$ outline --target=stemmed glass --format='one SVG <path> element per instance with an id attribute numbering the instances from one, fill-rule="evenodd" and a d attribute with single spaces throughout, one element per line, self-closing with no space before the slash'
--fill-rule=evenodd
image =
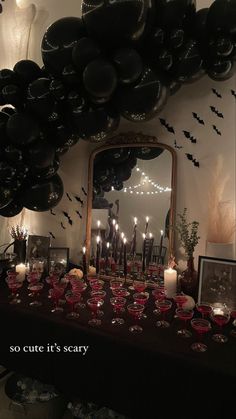
<path id="1" fill-rule="evenodd" d="M 104 299 L 106 295 L 106 291 L 102 290 L 98 291 L 91 291 L 90 294 L 92 298 Z"/>
<path id="2" fill-rule="evenodd" d="M 166 328 L 170 326 L 170 324 L 169 322 L 165 320 L 165 316 L 166 312 L 170 310 L 172 306 L 172 302 L 169 300 L 166 299 L 162 300 L 156 300 L 155 303 L 156 306 L 160 311 L 162 315 L 162 320 L 160 320 L 156 322 L 156 326 L 162 328 Z"/>
<path id="3" fill-rule="evenodd" d="M 40 281 L 40 277 L 38 273 L 38 272 L 31 271 L 33 272 L 29 272 L 29 274 L 27 276 L 27 280 L 29 283 L 28 290 L 30 290 L 29 286 L 31 285 L 35 285 L 36 284 Z M 34 296 L 34 292 L 32 291 L 33 292 L 29 292 L 28 295 L 29 297 L 33 297 Z"/>
<path id="4" fill-rule="evenodd" d="M 72 287 L 72 290 L 76 290 L 77 291 L 81 294 L 87 289 L 87 285 L 84 281 L 80 280 L 76 280 L 76 281 L 71 280 L 70 282 Z M 85 304 L 81 302 L 83 299 L 82 294 L 81 296 L 81 300 L 77 303 L 77 307 L 81 308 L 85 308 Z"/>
<path id="5" fill-rule="evenodd" d="M 102 290 L 104 285 L 104 281 L 100 280 L 95 280 L 97 281 L 90 282 L 90 285 L 93 291 L 97 291 Z"/>
<path id="6" fill-rule="evenodd" d="M 11 295 L 9 296 L 11 299 L 10 304 L 20 304 L 21 302 L 21 301 L 18 297 L 17 291 L 22 287 L 23 283 L 19 281 L 18 281 L 12 277 L 8 277 L 10 278 L 6 278 L 6 281 L 8 286 L 11 291 Z"/>
<path id="7" fill-rule="evenodd" d="M 129 313 L 136 321 L 140 319 L 144 309 L 144 306 L 140 304 L 134 303 L 133 304 L 129 304 L 127 307 L 127 309 Z M 144 330 L 143 329 L 140 325 L 136 324 L 129 327 L 129 331 L 132 333 L 140 333 Z"/>
<path id="8" fill-rule="evenodd" d="M 64 309 L 63 308 L 59 306 L 59 301 L 62 296 L 64 293 L 64 287 L 60 287 L 59 285 L 55 285 L 54 287 L 49 290 L 49 295 L 51 299 L 52 299 L 54 303 L 54 308 L 50 311 L 53 313 L 60 313 L 64 311 Z"/>
<path id="9" fill-rule="evenodd" d="M 30 302 L 30 306 L 38 307 L 42 305 L 42 302 L 37 299 L 37 295 L 38 297 L 44 286 L 44 284 L 40 282 L 36 283 L 38 282 L 34 283 L 30 283 L 28 287 L 29 291 L 31 291 L 33 299 L 34 298 L 35 298 L 34 301 Z"/>
<path id="10" fill-rule="evenodd" d="M 142 292 L 140 293 L 135 293 L 133 296 L 134 302 L 138 304 L 140 304 L 144 306 L 144 308 L 145 310 L 145 306 L 149 298 L 149 296 L 148 292 Z M 145 318 L 146 319 L 147 317 L 148 316 L 144 313 L 142 313 L 141 318 Z"/>
<path id="11" fill-rule="evenodd" d="M 124 307 L 126 303 L 126 299 L 122 297 L 113 297 L 110 299 L 111 305 L 112 303 L 114 313 L 118 315 L 117 317 L 112 318 L 111 323 L 115 325 L 120 325 L 124 324 L 124 319 L 118 316 L 123 311 L 124 311 Z"/>
<path id="12" fill-rule="evenodd" d="M 72 290 L 67 291 L 65 295 L 66 300 L 69 305 L 70 309 L 70 311 L 67 315 L 66 318 L 69 319 L 74 319 L 79 318 L 79 312 L 78 314 L 75 310 L 75 304 L 79 302 L 81 298 L 81 294 L 77 291 L 72 289 Z"/>
<path id="13" fill-rule="evenodd" d="M 191 321 L 191 325 L 197 334 L 198 340 L 198 342 L 196 342 L 191 345 L 191 349 L 196 352 L 205 352 L 207 349 L 207 345 L 201 342 L 203 335 L 211 330 L 211 325 L 209 321 L 205 319 L 199 318 L 193 318 Z"/>
<path id="14" fill-rule="evenodd" d="M 129 291 L 125 288 L 114 288 L 116 289 L 112 289 L 112 292 L 115 297 L 122 297 L 124 298 L 130 295 Z"/>
<path id="15" fill-rule="evenodd" d="M 222 329 L 224 325 L 225 325 L 229 322 L 230 318 L 230 312 L 228 308 L 226 307 L 222 307 L 224 308 L 216 308 L 212 310 L 211 317 L 212 321 L 219 327 L 219 333 L 215 333 L 212 337 L 213 340 L 218 343 L 226 343 L 228 340 L 227 336 L 226 336 L 222 333 Z"/>
<path id="16" fill-rule="evenodd" d="M 134 280 L 133 283 L 133 287 L 135 291 L 139 293 L 144 292 L 147 286 L 147 285 L 145 280 Z"/>
<path id="17" fill-rule="evenodd" d="M 180 309 L 176 309 L 176 314 L 180 320 L 182 320 L 184 323 L 184 327 L 178 330 L 177 331 L 177 335 L 182 337 L 184 338 L 188 338 L 192 336 L 192 334 L 187 328 L 187 322 L 192 319 L 194 313 L 193 310 L 185 310 L 178 308 Z"/>
<path id="18" fill-rule="evenodd" d="M 123 281 L 120 277 L 119 279 L 112 279 L 110 282 L 110 287 L 113 292 L 113 289 L 118 289 L 123 287 L 124 281 L 124 279 Z"/>
<path id="19" fill-rule="evenodd" d="M 233 310 L 232 310 L 230 314 L 232 319 L 233 319 L 232 325 L 234 326 L 234 329 L 231 329 L 230 334 L 231 336 L 236 338 L 236 309 L 235 309 Z"/>
<path id="20" fill-rule="evenodd" d="M 176 293 L 173 297 L 174 300 L 177 306 L 177 308 L 183 308 L 184 303 L 187 301 L 187 296 L 182 292 L 178 293 Z"/>
<path id="21" fill-rule="evenodd" d="M 204 303 L 198 304 L 197 302 L 196 307 L 197 311 L 201 313 L 202 317 L 202 318 L 206 318 L 207 317 L 211 314 L 212 310 L 212 306 L 206 303 Z"/>
<path id="22" fill-rule="evenodd" d="M 104 304 L 104 300 L 96 298 L 91 298 L 87 300 L 87 304 L 91 311 L 92 315 L 92 320 L 91 318 L 88 322 L 89 325 L 94 326 L 99 326 L 101 325 L 101 321 L 102 320 L 98 319 L 99 312 L 99 308 Z"/>
<path id="23" fill-rule="evenodd" d="M 163 301 L 165 298 L 165 291 L 163 287 L 159 287 L 155 288 L 152 292 L 153 297 L 154 296 L 155 301 Z M 158 315 L 160 315 L 160 309 L 157 308 L 153 310 L 153 314 Z"/>

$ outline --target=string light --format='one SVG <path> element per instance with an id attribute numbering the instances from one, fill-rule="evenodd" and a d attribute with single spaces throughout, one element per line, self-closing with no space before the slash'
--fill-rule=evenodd
<path id="1" fill-rule="evenodd" d="M 145 178 L 141 180 L 141 182 L 133 186 L 125 187 L 123 190 L 124 193 L 129 193 L 131 194 L 136 193 L 136 195 L 152 195 L 165 192 L 171 192 L 171 188 L 167 187 L 164 187 L 160 185 L 148 176 L 145 172 L 141 172 L 141 169 L 138 167 L 136 167 L 136 171 L 141 173 L 141 175 Z M 145 186 L 149 184 L 153 186 L 155 190 L 153 191 L 136 191 L 136 189 L 140 188 L 143 186 Z"/>

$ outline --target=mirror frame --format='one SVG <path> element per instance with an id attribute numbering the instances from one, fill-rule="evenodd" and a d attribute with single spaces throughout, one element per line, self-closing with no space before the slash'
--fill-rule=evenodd
<path id="1" fill-rule="evenodd" d="M 91 239 L 92 208 L 93 192 L 93 169 L 95 157 L 101 152 L 107 150 L 121 147 L 126 148 L 133 147 L 131 148 L 146 147 L 159 147 L 167 150 L 171 153 L 172 159 L 171 189 L 170 204 L 170 226 L 174 226 L 175 221 L 176 201 L 176 190 L 177 160 L 177 156 L 175 150 L 171 146 L 158 142 L 158 139 L 154 136 L 146 135 L 142 133 L 129 132 L 127 133 L 120 133 L 110 139 L 102 146 L 94 150 L 91 154 L 89 159 L 88 174 L 88 185 L 87 208 L 86 240 L 86 249 L 87 261 L 89 262 L 90 255 Z M 175 232 L 173 228 L 170 228 L 169 237 L 168 256 L 174 255 Z"/>

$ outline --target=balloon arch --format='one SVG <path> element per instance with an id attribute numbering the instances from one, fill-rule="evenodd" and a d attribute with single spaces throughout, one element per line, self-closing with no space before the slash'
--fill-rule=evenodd
<path id="1" fill-rule="evenodd" d="M 63 184 L 57 173 L 60 163 L 60 156 L 81 139 L 94 142 L 102 142 L 117 129 L 121 116 L 133 122 L 146 121 L 156 116 L 166 104 L 168 97 L 180 89 L 182 84 L 192 83 L 206 73 L 212 80 L 223 81 L 232 76 L 236 52 L 236 0 L 215 0 L 212 5 L 197 12 L 195 0 L 84 0 L 82 4 L 82 18 L 66 17 L 54 22 L 47 30 L 42 39 L 42 56 L 44 67 L 40 68 L 36 63 L 30 60 L 23 60 L 16 63 L 13 70 L 3 68 L 0 72 L 0 104 L 3 108 L 0 113 L 0 215 L 10 217 L 18 214 L 24 207 L 36 211 L 46 211 L 56 206 L 63 196 Z M 134 157 L 131 152 L 129 165 L 125 178 L 130 174 L 134 163 Z"/>

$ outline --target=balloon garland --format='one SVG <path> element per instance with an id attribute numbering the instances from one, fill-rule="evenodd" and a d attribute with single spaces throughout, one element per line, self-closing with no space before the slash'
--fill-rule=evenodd
<path id="1" fill-rule="evenodd" d="M 60 155 L 65 153 L 80 139 L 101 143 L 117 129 L 121 116 L 133 122 L 146 121 L 156 116 L 166 104 L 168 97 L 178 91 L 182 84 L 194 82 L 205 74 L 215 81 L 224 81 L 232 76 L 236 54 L 236 0 L 215 0 L 212 5 L 196 12 L 196 0 L 116 0 L 110 1 L 84 0 L 82 4 L 82 18 L 65 17 L 56 21 L 48 28 L 43 37 L 41 50 L 44 67 L 40 67 L 31 60 L 20 60 L 12 69 L 1 69 L 0 74 L 0 104 L 3 108 L 0 113 L 0 216 L 13 217 L 25 207 L 34 211 L 48 211 L 58 204 L 63 195 L 63 184 L 57 173 L 60 163 Z M 95 188 L 105 191 L 110 189 L 111 185 L 118 190 L 122 189 L 124 181 L 129 178 L 137 156 L 130 150 L 129 165 L 124 166 L 126 152 L 121 155 L 121 161 L 117 165 L 115 151 L 110 153 L 111 161 L 107 160 L 107 166 L 97 164 L 96 171 Z M 115 166 L 112 170 L 112 159 Z"/>

